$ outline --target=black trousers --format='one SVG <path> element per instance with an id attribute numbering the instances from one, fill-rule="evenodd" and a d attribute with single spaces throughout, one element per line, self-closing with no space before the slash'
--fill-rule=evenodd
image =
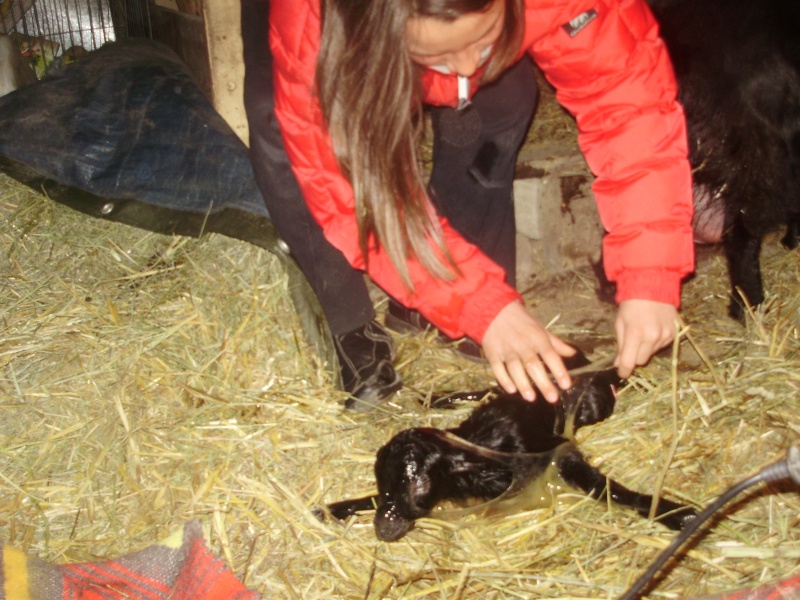
<path id="1" fill-rule="evenodd" d="M 431 108 L 434 133 L 433 166 L 429 186 L 436 207 L 467 240 L 474 244 L 506 270 L 508 283 L 514 286 L 516 263 L 514 209 L 512 193 L 516 157 L 536 107 L 538 91 L 533 67 L 527 57 L 507 71 L 501 78 L 475 93 L 471 106 L 460 111 L 450 108 Z M 250 134 L 250 153 L 256 180 L 275 225 L 318 296 L 333 335 L 340 335 L 361 327 L 374 318 L 375 314 L 362 273 L 350 266 L 340 251 L 329 243 L 307 207 L 288 160 L 274 110 L 274 91 L 271 56 L 268 43 L 269 0 L 241 0 L 243 51 L 246 70 L 244 96 Z"/>

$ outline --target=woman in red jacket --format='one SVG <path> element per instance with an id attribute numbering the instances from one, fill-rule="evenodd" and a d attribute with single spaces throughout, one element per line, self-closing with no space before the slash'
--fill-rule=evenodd
<path id="1" fill-rule="evenodd" d="M 515 159 L 536 105 L 536 83 L 529 60 L 533 59 L 556 88 L 559 101 L 577 117 L 580 147 L 596 177 L 593 189 L 607 235 L 604 241 L 605 270 L 617 287 L 617 367 L 623 378 L 673 339 L 681 279 L 693 269 L 691 186 L 683 117 L 669 60 L 653 18 L 641 0 L 274 0 L 243 0 L 243 32 L 247 73 L 245 99 L 251 130 L 251 151 L 256 176 L 277 227 L 320 298 L 337 345 L 345 388 L 367 405 L 381 401 L 401 386 L 392 366 L 393 343 L 377 322 L 360 272 L 364 271 L 393 298 L 386 324 L 408 328 L 433 323 L 447 338 L 465 338 L 460 347 L 469 353 L 470 340 L 479 343 L 501 386 L 533 399 L 532 381 L 551 402 L 558 393 L 545 371 L 549 369 L 560 387 L 571 384 L 561 359 L 571 350 L 526 310 L 514 288 L 514 218 L 511 194 Z M 434 129 L 433 171 L 425 183 L 417 156 L 422 110 L 431 106 Z"/>

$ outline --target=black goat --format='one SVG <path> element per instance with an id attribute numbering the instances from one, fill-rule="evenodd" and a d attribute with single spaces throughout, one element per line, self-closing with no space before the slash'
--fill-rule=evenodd
<path id="1" fill-rule="evenodd" d="M 377 495 L 329 504 L 328 509 L 335 518 L 342 519 L 358 511 L 376 509 L 374 524 L 377 537 L 388 542 L 398 540 L 412 528 L 415 520 L 427 516 L 443 501 L 463 503 L 496 499 L 514 501 L 533 483 L 549 480 L 555 475 L 559 482 L 580 490 L 595 498 L 604 499 L 608 494 L 613 501 L 632 507 L 643 516 L 648 516 L 653 500 L 652 496 L 634 492 L 607 478 L 586 461 L 573 440 L 573 433 L 581 426 L 601 421 L 612 414 L 615 402 L 614 387 L 622 384 L 615 371 L 611 370 L 575 375 L 575 386 L 561 394 L 560 402 L 554 405 L 540 399 L 530 403 L 518 395 L 501 393 L 473 411 L 467 419 L 454 429 L 414 428 L 400 432 L 378 451 L 375 469 L 378 491 Z M 679 529 L 697 514 L 695 510 L 660 498 L 655 511 L 656 518 L 671 529 Z M 579 352 L 566 363 L 573 369 L 589 363 Z M 476 397 L 479 393 L 446 395 L 444 401 L 459 397 Z M 515 509 L 536 507 L 514 504 Z"/>
<path id="2" fill-rule="evenodd" d="M 800 223 L 800 1 L 787 0 L 647 0 L 659 22 L 662 36 L 672 59 L 679 84 L 679 99 L 686 111 L 695 194 L 695 230 L 704 241 L 723 241 L 732 287 L 731 316 L 742 319 L 743 307 L 737 287 L 752 306 L 764 301 L 759 255 L 764 235 L 785 225 L 788 229 L 782 243 L 789 249 L 797 247 Z"/>

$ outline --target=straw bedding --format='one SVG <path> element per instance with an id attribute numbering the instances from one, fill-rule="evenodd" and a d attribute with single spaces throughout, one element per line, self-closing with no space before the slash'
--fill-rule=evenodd
<path id="1" fill-rule="evenodd" d="M 393 402 L 371 415 L 343 413 L 343 396 L 302 336 L 278 262 L 260 248 L 218 236 L 190 239 L 165 237 L 81 216 L 0 175 L 0 540 L 52 562 L 97 560 L 144 548 L 194 518 L 202 523 L 211 547 L 245 583 L 268 598 L 611 598 L 619 595 L 671 539 L 671 532 L 619 508 L 567 495 L 553 507 L 481 522 L 451 523 L 424 521 L 399 544 L 378 543 L 366 515 L 343 524 L 317 522 L 310 511 L 320 503 L 371 492 L 374 451 L 400 429 L 418 425 L 449 426 L 463 418 L 464 412 L 429 412 L 417 402 L 433 390 L 479 387 L 492 382 L 487 368 L 460 360 L 429 337 L 399 336 L 399 368 L 408 387 Z M 769 300 L 741 326 L 725 317 L 727 281 L 723 257 L 713 248 L 701 252 L 696 277 L 686 285 L 681 342 L 636 372 L 610 420 L 582 431 L 579 439 L 593 462 L 626 485 L 702 505 L 800 440 L 800 254 L 785 252 L 770 238 L 762 261 Z M 654 596 L 683 597 L 758 585 L 800 573 L 800 492 L 787 486 L 757 490 L 741 499 L 662 581 Z M 561 335 L 582 345 L 596 358 L 612 351 L 611 308 L 596 301 L 591 274 L 575 271 L 528 292 L 528 302 Z"/>

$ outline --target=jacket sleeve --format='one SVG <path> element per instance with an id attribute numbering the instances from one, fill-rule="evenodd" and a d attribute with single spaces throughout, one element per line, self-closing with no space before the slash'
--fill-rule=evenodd
<path id="1" fill-rule="evenodd" d="M 270 47 L 273 52 L 276 113 L 282 132 L 286 150 L 308 206 L 331 243 L 342 252 L 352 266 L 364 270 L 365 264 L 360 249 L 352 188 L 339 169 L 313 88 L 319 41 L 318 3 L 313 0 L 276 0 L 271 3 Z M 374 282 L 402 304 L 418 310 L 445 333 L 455 339 L 467 335 L 480 343 L 487 327 L 502 308 L 519 298 L 519 294 L 504 282 L 504 272 L 474 246 L 467 242 L 442 218 L 445 242 L 462 274 L 447 282 L 431 276 L 413 259 L 408 264 L 415 291 L 407 290 L 385 252 L 374 244 L 370 244 L 367 271 Z"/>
<path id="2" fill-rule="evenodd" d="M 659 35 L 656 21 L 642 0 L 577 0 L 528 20 L 529 25 L 542 28 L 532 34 L 531 54 L 555 88 L 559 102 L 577 118 L 580 148 L 596 178 L 593 188 L 600 216 L 607 233 L 603 243 L 604 266 L 609 279 L 617 283 L 617 300 L 646 299 L 680 305 L 680 280 L 694 269 L 692 226 L 692 189 L 683 108 L 676 102 L 677 86 L 667 50 Z"/>

